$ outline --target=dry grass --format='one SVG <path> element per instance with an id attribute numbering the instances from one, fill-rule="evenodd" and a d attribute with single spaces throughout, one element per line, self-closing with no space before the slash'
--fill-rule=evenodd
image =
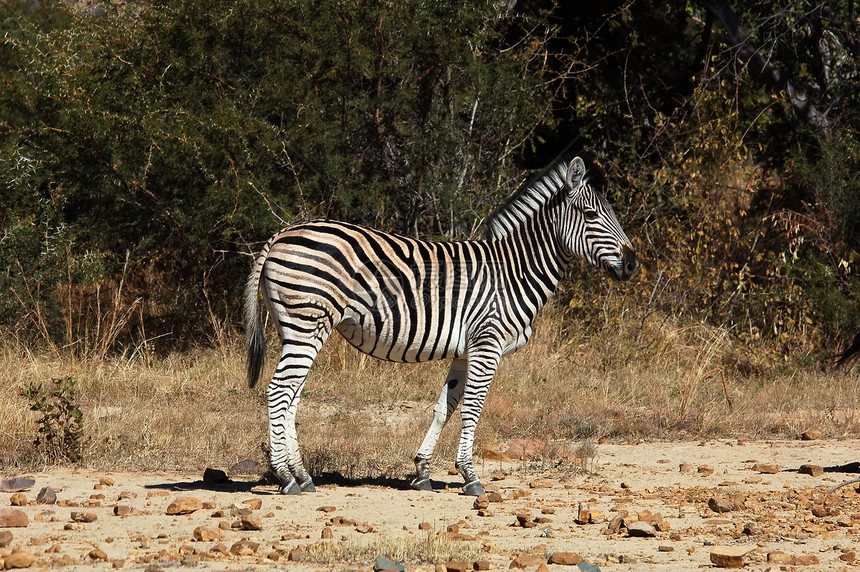
<path id="1" fill-rule="evenodd" d="M 774 362 L 735 349 L 725 332 L 699 326 L 681 326 L 665 321 L 602 330 L 592 338 L 558 339 L 560 317 L 551 311 L 540 319 L 533 340 L 519 352 L 505 358 L 491 389 L 478 430 L 477 447 L 524 437 L 566 442 L 568 451 L 600 439 L 625 440 L 730 437 L 769 438 L 792 437 L 813 426 L 832 439 L 860 433 L 860 380 L 857 373 L 791 369 L 786 362 Z M 0 392 L 0 467 L 36 467 L 53 462 L 33 446 L 38 421 L 20 392 L 30 382 L 70 376 L 77 380 L 86 436 L 84 463 L 107 469 L 181 469 L 199 471 L 208 466 L 225 468 L 244 458 L 262 459 L 259 445 L 267 436 L 263 385 L 251 391 L 244 382 L 244 350 L 237 335 L 220 347 L 158 358 L 139 351 L 133 355 L 101 359 L 65 358 L 12 344 L 0 347 L 0 366 L 6 374 Z M 447 370 L 447 363 L 406 365 L 381 362 L 360 354 L 336 336 L 326 345 L 310 375 L 299 412 L 299 435 L 307 465 L 313 474 L 336 473 L 348 478 L 405 478 L 413 469 L 411 460 L 431 420 L 433 407 Z M 436 462 L 442 468 L 453 464 L 459 424 L 456 418 L 442 435 Z"/>
<path id="2" fill-rule="evenodd" d="M 445 536 L 431 532 L 417 537 L 402 537 L 376 538 L 368 541 L 352 540 L 345 542 L 331 542 L 321 541 L 306 546 L 303 557 L 305 561 L 327 564 L 332 564 L 344 562 L 370 564 L 379 556 L 384 556 L 396 562 L 414 562 L 443 563 L 451 560 L 469 562 L 477 560 L 482 552 L 480 544 L 473 542 L 454 541 Z"/>

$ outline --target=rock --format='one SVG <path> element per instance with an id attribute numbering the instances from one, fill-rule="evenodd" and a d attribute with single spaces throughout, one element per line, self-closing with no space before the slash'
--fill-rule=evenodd
<path id="1" fill-rule="evenodd" d="M 212 542 L 220 539 L 221 535 L 221 529 L 216 527 L 198 526 L 193 530 L 193 538 L 202 542 Z"/>
<path id="2" fill-rule="evenodd" d="M 264 465 L 255 460 L 245 459 L 231 466 L 227 471 L 229 475 L 258 475 L 264 472 L 266 468 Z"/>
<path id="3" fill-rule="evenodd" d="M 644 521 L 640 520 L 629 524 L 627 528 L 629 537 L 656 537 L 656 530 L 652 525 Z"/>
<path id="4" fill-rule="evenodd" d="M 253 510 L 259 510 L 262 505 L 262 500 L 258 498 L 253 498 L 242 501 L 241 505 L 245 505 L 249 507 Z"/>
<path id="5" fill-rule="evenodd" d="M 824 470 L 822 466 L 815 465 L 811 464 L 804 464 L 799 467 L 797 472 L 800 474 L 804 474 L 812 476 L 817 477 L 823 474 Z"/>
<path id="6" fill-rule="evenodd" d="M 322 539 L 333 539 L 333 535 L 332 528 L 327 526 L 322 529 L 321 536 Z"/>
<path id="7" fill-rule="evenodd" d="M 792 560 L 791 556 L 782 551 L 777 550 L 772 552 L 768 553 L 767 558 L 767 562 L 775 564 L 787 564 Z"/>
<path id="8" fill-rule="evenodd" d="M 547 450 L 547 442 L 537 439 L 514 439 L 505 453 L 510 459 L 519 459 L 538 458 Z"/>
<path id="9" fill-rule="evenodd" d="M 605 516 L 601 511 L 589 509 L 584 509 L 580 508 L 577 515 L 576 522 L 579 524 L 595 524 L 604 522 L 606 520 Z"/>
<path id="10" fill-rule="evenodd" d="M 137 509 L 127 505 L 116 505 L 113 510 L 114 515 L 122 517 L 135 516 L 141 514 Z"/>
<path id="11" fill-rule="evenodd" d="M 679 465 L 679 472 L 686 474 L 688 474 L 694 472 L 694 468 L 690 463 L 684 462 Z"/>
<path id="12" fill-rule="evenodd" d="M 857 553 L 853 550 L 848 550 L 839 556 L 839 560 L 849 563 L 849 564 L 855 562 L 857 559 Z"/>
<path id="13" fill-rule="evenodd" d="M 466 562 L 450 560 L 445 563 L 445 568 L 447 572 L 465 572 L 469 571 L 473 569 L 472 565 Z"/>
<path id="14" fill-rule="evenodd" d="M 520 554 L 510 563 L 509 568 L 512 569 L 526 569 L 524 568 L 532 569 L 545 564 L 547 562 L 545 558 L 539 555 L 531 554 Z"/>
<path id="15" fill-rule="evenodd" d="M 753 550 L 755 547 L 741 546 L 720 546 L 713 549 L 710 553 L 710 560 L 716 567 L 731 568 L 743 568 L 744 564 L 744 556 Z"/>
<path id="16" fill-rule="evenodd" d="M 71 521 L 78 523 L 91 523 L 96 521 L 98 517 L 95 513 L 90 513 L 73 511 L 70 515 Z"/>
<path id="17" fill-rule="evenodd" d="M 661 552 L 667 553 L 672 552 L 674 551 L 674 547 L 670 545 L 659 545 L 658 547 L 658 551 Z"/>
<path id="18" fill-rule="evenodd" d="M 765 474 L 775 474 L 781 471 L 779 466 L 775 464 L 769 463 L 756 463 L 752 468 L 754 471 Z"/>
<path id="19" fill-rule="evenodd" d="M 486 560 L 479 560 L 474 562 L 473 566 L 474 570 L 479 571 L 485 571 L 491 569 L 491 562 Z"/>
<path id="20" fill-rule="evenodd" d="M 355 530 L 362 534 L 366 534 L 375 532 L 374 527 L 369 523 L 365 523 L 356 526 Z"/>
<path id="21" fill-rule="evenodd" d="M 708 507 L 713 511 L 719 513 L 730 512 L 735 510 L 735 503 L 731 500 L 720 497 L 711 497 L 708 501 Z"/>
<path id="22" fill-rule="evenodd" d="M 551 479 L 538 479 L 534 480 L 529 483 L 529 487 L 533 489 L 542 488 L 552 488 L 554 483 Z"/>
<path id="23" fill-rule="evenodd" d="M 18 492 L 11 495 L 10 500 L 10 504 L 13 506 L 27 506 L 27 499 L 26 495 L 20 492 Z"/>
<path id="24" fill-rule="evenodd" d="M 335 512 L 337 510 L 335 506 L 330 505 L 326 505 L 318 508 L 315 510 L 327 513 Z"/>
<path id="25" fill-rule="evenodd" d="M 797 566 L 804 566 L 819 565 L 820 561 L 818 557 L 811 554 L 802 555 L 793 557 L 789 563 L 790 565 Z"/>
<path id="26" fill-rule="evenodd" d="M 242 517 L 239 521 L 239 528 L 242 530 L 253 531 L 257 531 L 262 530 L 262 520 L 260 516 L 252 514 Z"/>
<path id="27" fill-rule="evenodd" d="M 811 429 L 806 431 L 801 434 L 801 440 L 807 441 L 812 440 L 816 440 L 820 438 L 822 434 L 821 430 L 815 429 Z"/>
<path id="28" fill-rule="evenodd" d="M 405 572 L 405 566 L 397 563 L 383 556 L 378 556 L 375 562 L 373 569 L 375 572 L 379 572 L 384 570 L 388 571 Z"/>
<path id="29" fill-rule="evenodd" d="M 229 478 L 226 472 L 223 471 L 223 470 L 211 468 L 205 468 L 202 479 L 204 483 L 213 484 L 221 484 L 229 482 Z"/>
<path id="30" fill-rule="evenodd" d="M 763 534 L 763 529 L 758 523 L 754 522 L 747 522 L 743 528 L 742 533 L 749 536 L 758 536 Z"/>
<path id="31" fill-rule="evenodd" d="M 418 528 L 420 530 L 429 530 L 433 527 L 432 526 L 429 522 L 421 522 L 423 523 L 419 523 Z"/>
<path id="32" fill-rule="evenodd" d="M 57 497 L 55 492 L 50 486 L 46 486 L 40 490 L 36 498 L 36 502 L 40 504 L 45 504 L 52 505 L 57 502 Z"/>
<path id="33" fill-rule="evenodd" d="M 102 550 L 98 548 L 95 548 L 88 553 L 88 557 L 92 560 L 96 560 L 107 561 L 107 554 Z"/>
<path id="34" fill-rule="evenodd" d="M 814 505 L 811 510 L 813 516 L 820 518 L 827 516 L 827 510 L 824 506 L 818 505 Z"/>
<path id="35" fill-rule="evenodd" d="M 198 499 L 194 497 L 180 497 L 176 499 L 167 507 L 166 514 L 171 515 L 181 515 L 193 513 L 203 507 L 203 503 Z"/>
<path id="36" fill-rule="evenodd" d="M 578 565 L 582 560 L 581 556 L 577 553 L 573 552 L 555 552 L 549 557 L 548 563 L 557 565 L 572 566 Z"/>
<path id="37" fill-rule="evenodd" d="M 15 477 L 17 478 L 0 480 L 0 492 L 18 492 L 30 489 L 35 483 L 35 479 Z"/>
<path id="38" fill-rule="evenodd" d="M 477 510 L 482 510 L 488 508 L 490 502 L 487 494 L 481 494 L 476 497 L 473 503 L 473 508 Z"/>
<path id="39" fill-rule="evenodd" d="M 600 568 L 596 565 L 584 560 L 577 565 L 580 572 L 600 572 Z"/>
<path id="40" fill-rule="evenodd" d="M 35 555 L 25 551 L 17 550 L 19 551 L 14 551 L 8 556 L 6 556 L 4 566 L 7 569 L 18 569 L 29 568 L 36 560 Z"/>
<path id="41" fill-rule="evenodd" d="M 26 513 L 17 509 L 11 509 L 9 510 L 0 510 L 0 528 L 12 528 L 14 527 L 21 528 L 29 526 L 29 519 Z"/>
<path id="42" fill-rule="evenodd" d="M 713 474 L 715 470 L 713 466 L 709 465 L 700 465 L 697 470 L 698 470 L 698 473 L 704 476 L 709 476 Z"/>
<path id="43" fill-rule="evenodd" d="M 232 545 L 228 552 L 235 556 L 249 556 L 256 553 L 260 545 L 260 543 L 249 540 L 240 540 Z"/>
<path id="44" fill-rule="evenodd" d="M 304 549 L 300 546 L 291 550 L 288 555 L 288 560 L 295 562 L 301 562 L 304 558 Z"/>
<path id="45" fill-rule="evenodd" d="M 109 487 L 115 485 L 115 479 L 111 477 L 107 476 L 99 478 L 99 484 L 103 486 Z"/>

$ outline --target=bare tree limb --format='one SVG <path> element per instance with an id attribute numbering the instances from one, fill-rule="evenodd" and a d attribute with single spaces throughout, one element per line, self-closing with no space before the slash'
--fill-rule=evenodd
<path id="1" fill-rule="evenodd" d="M 796 86 L 788 74 L 784 72 L 761 54 L 753 45 L 727 0 L 703 0 L 704 4 L 720 21 L 726 30 L 733 45 L 737 48 L 739 58 L 746 62 L 746 67 L 751 74 L 766 82 L 770 86 L 785 92 L 796 115 L 811 126 L 825 139 L 829 139 L 831 134 L 829 121 L 824 113 L 820 112 L 816 106 L 810 102 L 805 92 Z"/>

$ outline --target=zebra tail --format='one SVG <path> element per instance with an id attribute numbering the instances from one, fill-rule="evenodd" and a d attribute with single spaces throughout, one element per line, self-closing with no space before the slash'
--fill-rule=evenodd
<path id="1" fill-rule="evenodd" d="M 266 342 L 261 317 L 261 311 L 259 301 L 259 289 L 262 270 L 267 254 L 267 248 L 258 257 L 253 270 L 248 279 L 245 290 L 245 302 L 244 307 L 247 342 L 247 374 L 249 386 L 253 389 L 259 378 L 265 362 Z"/>
<path id="2" fill-rule="evenodd" d="M 835 366 L 837 369 L 845 366 L 849 366 L 860 357 L 860 333 L 858 333 L 849 347 L 841 353 L 836 355 L 837 360 Z"/>

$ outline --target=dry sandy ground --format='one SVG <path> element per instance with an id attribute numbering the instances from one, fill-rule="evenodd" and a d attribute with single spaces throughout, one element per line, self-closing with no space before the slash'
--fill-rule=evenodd
<path id="1" fill-rule="evenodd" d="M 727 545 L 751 551 L 742 559 L 747 570 L 860 570 L 860 534 L 860 494 L 855 483 L 828 495 L 828 488 L 859 476 L 836 469 L 860 459 L 860 440 L 760 441 L 719 440 L 715 441 L 598 445 L 588 473 L 537 472 L 517 462 L 486 461 L 478 466 L 487 488 L 499 492 L 502 502 L 491 502 L 484 517 L 473 506 L 473 498 L 458 494 L 460 477 L 434 473 L 434 492 L 403 491 L 404 483 L 382 485 L 365 483 L 319 484 L 317 493 L 291 497 L 275 495 L 275 487 L 236 477 L 222 486 L 203 483 L 201 474 L 145 473 L 102 473 L 85 470 L 54 469 L 31 475 L 5 475 L 1 477 L 30 476 L 36 483 L 25 493 L 27 505 L 12 507 L 12 492 L 0 493 L 0 512 L 19 509 L 29 517 L 27 527 L 0 529 L 12 533 L 11 544 L 0 549 L 0 561 L 17 548 L 35 556 L 34 568 L 60 567 L 64 570 L 104 569 L 285 570 L 372 569 L 373 559 L 325 564 L 289 560 L 291 550 L 316 543 L 344 544 L 358 547 L 397 537 L 405 546 L 439 534 L 451 536 L 451 544 L 467 543 L 491 569 L 507 569 L 519 554 L 531 554 L 546 558 L 557 552 L 574 552 L 602 570 L 691 570 L 712 566 L 710 552 Z M 638 515 L 661 513 L 664 529 L 651 538 L 630 537 L 623 526 L 616 534 L 606 534 L 610 521 L 625 510 L 630 522 Z M 177 498 L 191 496 L 206 505 L 187 515 L 167 515 L 168 506 Z M 249 525 L 260 524 L 261 530 L 242 530 L 231 527 L 242 518 L 231 513 L 232 506 L 252 508 Z M 47 485 L 57 491 L 58 505 L 48 506 L 34 502 L 38 491 Z M 718 513 L 708 507 L 711 496 L 737 502 L 734 511 Z M 195 540 L 196 527 L 217 528 L 223 526 L 219 540 Z M 807 462 L 827 469 L 818 476 L 799 474 L 796 469 Z M 578 524 L 579 508 L 593 510 L 594 524 Z M 407 570 L 434 570 L 434 563 L 406 562 Z M 97 517 L 93 522 L 73 522 L 73 512 Z M 518 512 L 527 523 L 543 519 L 531 528 L 516 526 Z M 779 465 L 776 474 L 759 472 L 764 464 Z M 550 572 L 580 568 L 549 563 Z M 538 570 L 542 560 L 531 560 L 525 570 Z M 710 476 L 698 470 L 704 464 L 714 468 Z M 321 541 L 325 528 L 333 538 Z M 449 533 L 450 525 L 458 525 L 459 532 Z"/>

